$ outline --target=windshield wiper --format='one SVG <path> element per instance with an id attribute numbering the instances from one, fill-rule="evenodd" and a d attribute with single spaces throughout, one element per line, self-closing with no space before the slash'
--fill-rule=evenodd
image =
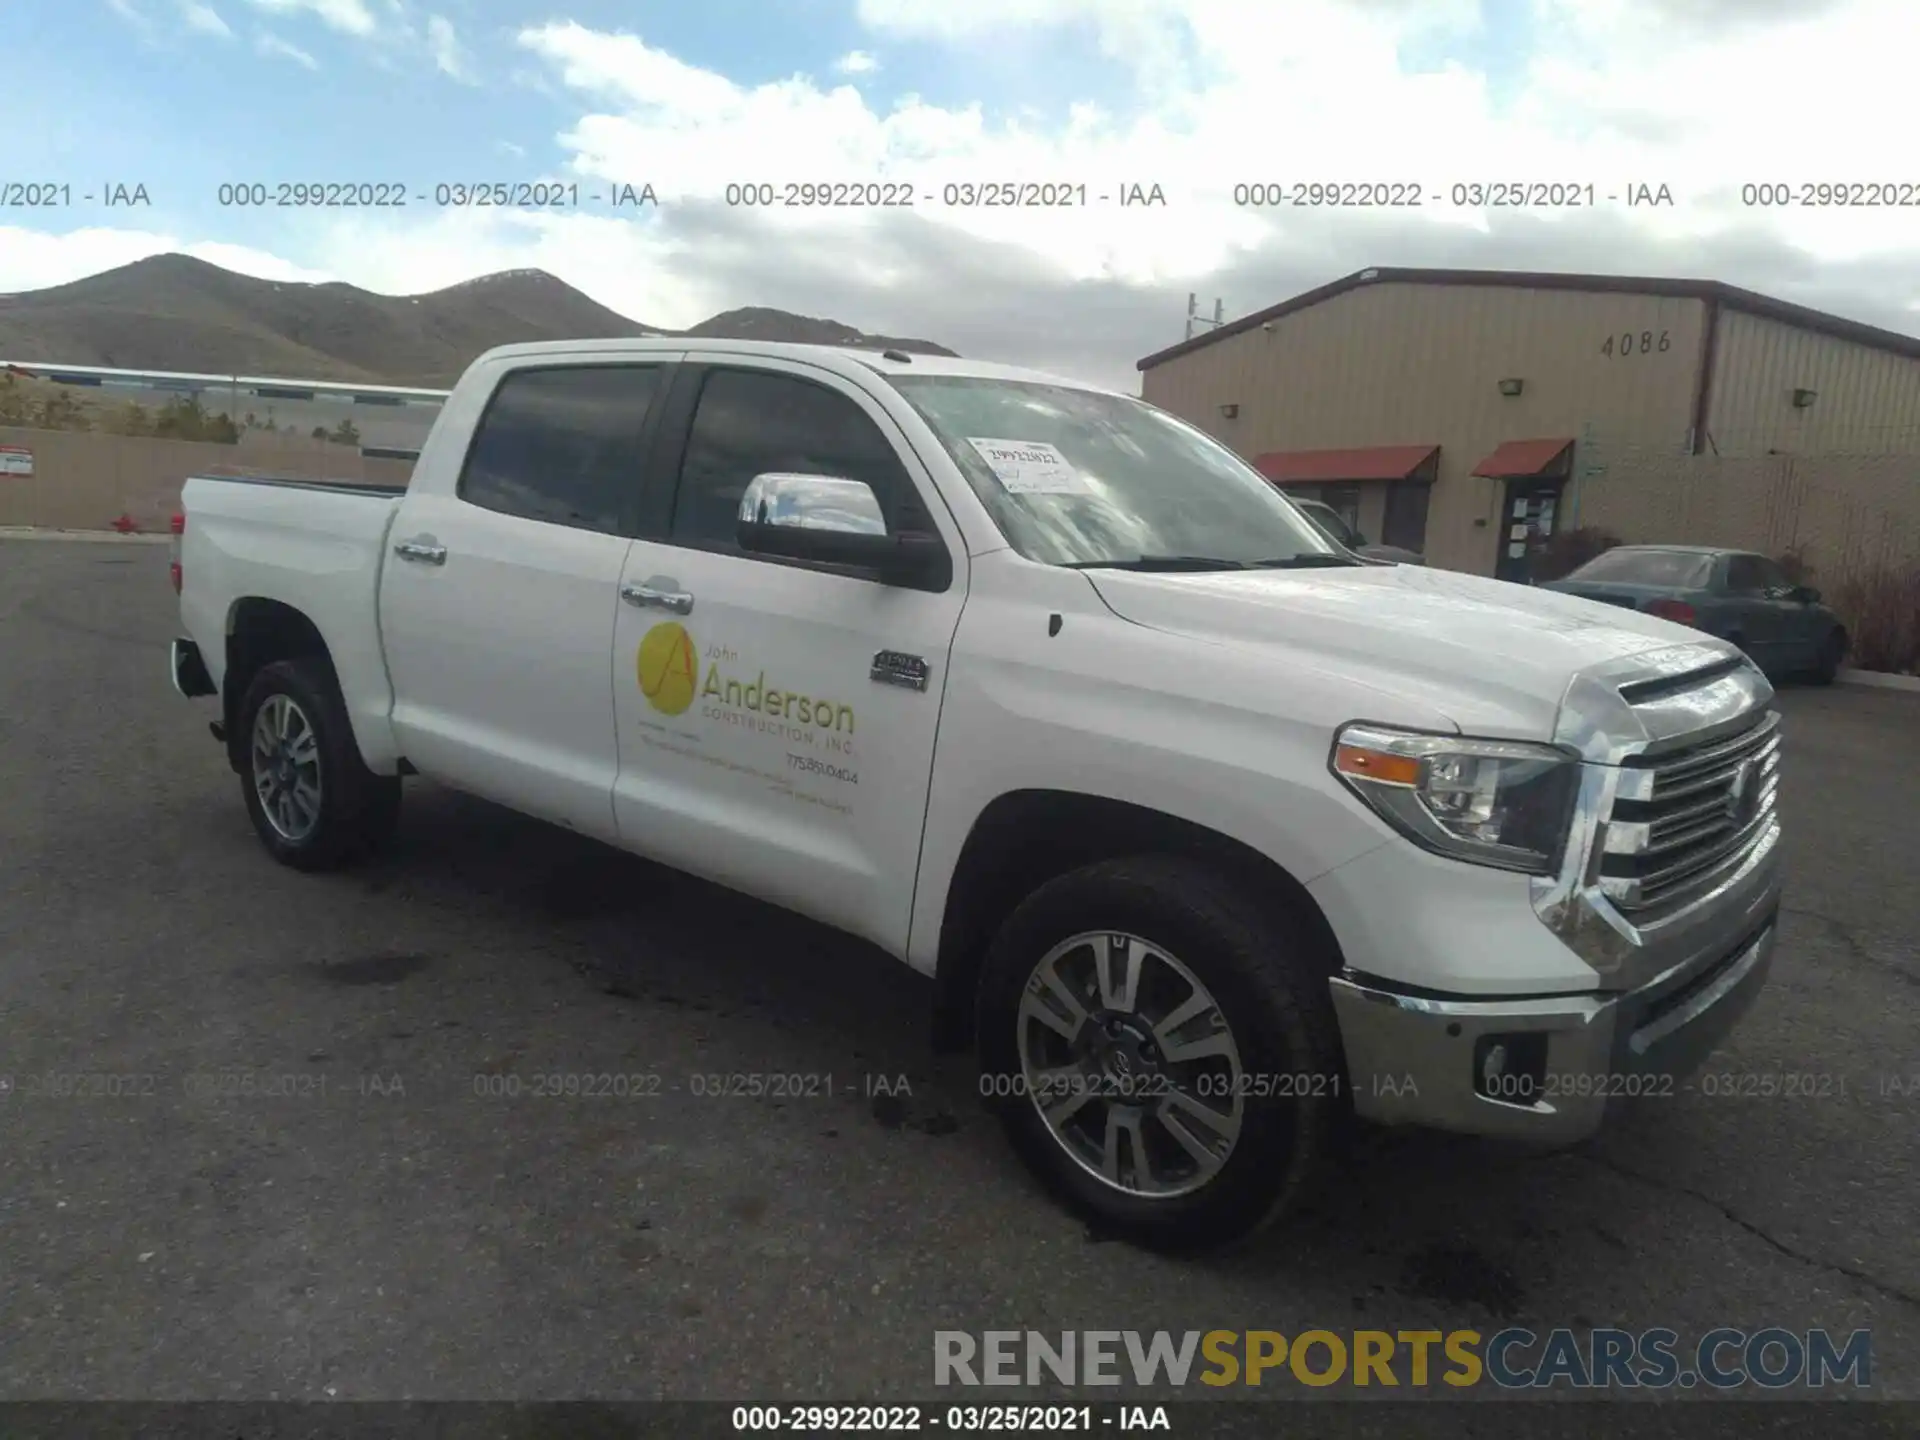
<path id="1" fill-rule="evenodd" d="M 1236 570 L 1247 568 L 1248 562 L 1204 556 L 1164 555 L 1144 555 L 1134 558 L 1117 558 L 1095 561 L 1067 562 L 1063 568 L 1080 569 L 1110 568 L 1137 571 L 1188 572 Z"/>
<path id="2" fill-rule="evenodd" d="M 1354 566 L 1364 562 L 1336 554 L 1315 552 L 1286 557 L 1257 560 L 1236 560 L 1218 557 L 1183 555 L 1143 555 L 1139 557 L 1065 563 L 1064 567 L 1081 570 L 1103 568 L 1150 572 L 1205 572 L 1259 569 L 1297 569 Z"/>
<path id="3" fill-rule="evenodd" d="M 1359 565 L 1361 561 L 1332 553 L 1304 553 L 1290 557 L 1244 562 L 1248 568 L 1265 569 L 1294 569 L 1344 567 Z"/>

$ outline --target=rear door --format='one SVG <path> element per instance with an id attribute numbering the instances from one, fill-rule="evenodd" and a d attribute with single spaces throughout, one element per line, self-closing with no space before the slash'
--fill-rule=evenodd
<path id="1" fill-rule="evenodd" d="M 1759 556 L 1758 576 L 1770 615 L 1772 635 L 1770 662 L 1785 672 L 1811 666 L 1817 660 L 1817 643 L 1825 629 L 1817 610 L 1797 596 L 1797 587 L 1777 561 Z"/>
<path id="2" fill-rule="evenodd" d="M 676 356 L 647 356 L 643 363 L 582 361 L 506 367 L 479 420 L 455 487 L 408 494 L 389 534 L 394 554 L 383 569 L 379 617 L 395 696 L 393 726 L 404 755 L 423 773 L 536 816 L 606 839 L 615 838 L 611 797 L 618 759 L 609 668 L 619 584 L 638 498 L 642 460 Z"/>
<path id="3" fill-rule="evenodd" d="M 623 577 L 611 669 L 621 757 L 613 804 L 623 845 L 765 898 L 905 954 L 947 658 L 965 595 L 965 548 L 924 467 L 884 408 L 855 384 L 821 367 L 769 358 L 730 357 L 681 368 L 652 472 L 668 485 L 650 502 Z M 937 532 L 948 549 L 951 573 L 938 589 L 900 589 L 857 574 L 744 553 L 734 539 L 740 496 L 753 476 L 766 472 L 836 475 L 871 485 L 891 526 Z"/>
<path id="4" fill-rule="evenodd" d="M 1761 555 L 1737 553 L 1725 557 L 1724 583 L 1726 595 L 1723 607 L 1728 619 L 1719 632 L 1735 639 L 1762 668 L 1777 666 L 1786 637 L 1784 633 L 1784 607 L 1773 592 L 1775 577 L 1784 580 L 1775 567 Z"/>

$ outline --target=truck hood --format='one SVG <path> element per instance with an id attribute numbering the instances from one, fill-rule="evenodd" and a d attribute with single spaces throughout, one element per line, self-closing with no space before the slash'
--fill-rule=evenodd
<path id="1" fill-rule="evenodd" d="M 1244 571 L 1159 574 L 1097 569 L 1084 571 L 1110 609 L 1132 623 L 1210 643 L 1271 649 L 1279 682 L 1292 667 L 1350 679 L 1358 687 L 1417 700 L 1452 718 L 1462 730 L 1502 738 L 1547 739 L 1573 675 L 1590 667 L 1684 645 L 1716 644 L 1696 630 L 1633 611 L 1536 588 L 1443 570 L 1403 565 L 1292 571 Z"/>

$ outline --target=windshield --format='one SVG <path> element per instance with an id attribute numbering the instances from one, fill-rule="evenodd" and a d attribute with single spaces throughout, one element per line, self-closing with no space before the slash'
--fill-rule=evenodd
<path id="1" fill-rule="evenodd" d="M 973 377 L 893 375 L 888 377 L 932 427 L 1016 552 L 1041 563 L 1087 566 L 1162 562 L 1184 568 L 1343 562 L 1328 540 L 1252 467 L 1200 431 L 1138 400 L 1066 386 Z"/>
<path id="2" fill-rule="evenodd" d="M 1701 588 L 1706 585 L 1712 562 L 1711 556 L 1686 551 L 1621 548 L 1605 552 L 1573 572 L 1567 579 L 1612 582 L 1676 588 Z"/>

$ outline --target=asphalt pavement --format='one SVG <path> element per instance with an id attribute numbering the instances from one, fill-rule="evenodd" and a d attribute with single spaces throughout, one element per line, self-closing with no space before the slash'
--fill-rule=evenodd
<path id="1" fill-rule="evenodd" d="M 1875 1395 L 1920 1399 L 1920 950 L 1920 695 L 1854 689 L 1786 690 L 1788 906 L 1771 987 L 1710 1068 L 1727 1083 L 1642 1103 L 1591 1145 L 1548 1155 L 1440 1136 L 1373 1134 L 1317 1206 L 1246 1254 L 1195 1262 L 1156 1257 L 1092 1235 L 1037 1192 L 981 1111 L 971 1070 L 929 1053 L 926 983 L 882 955 L 778 911 L 422 782 L 411 783 L 399 842 L 369 869 L 317 878 L 276 867 L 257 845 L 201 703 L 176 697 L 163 673 L 177 614 L 159 545 L 0 540 L 0 1397 L 105 1399 L 879 1399 L 930 1394 L 935 1329 L 1437 1329 L 1600 1325 L 1872 1330 Z M 747 1075 L 802 1077 L 784 1096 L 715 1094 Z M 1821 1077 L 1784 1094 L 1743 1077 Z"/>

